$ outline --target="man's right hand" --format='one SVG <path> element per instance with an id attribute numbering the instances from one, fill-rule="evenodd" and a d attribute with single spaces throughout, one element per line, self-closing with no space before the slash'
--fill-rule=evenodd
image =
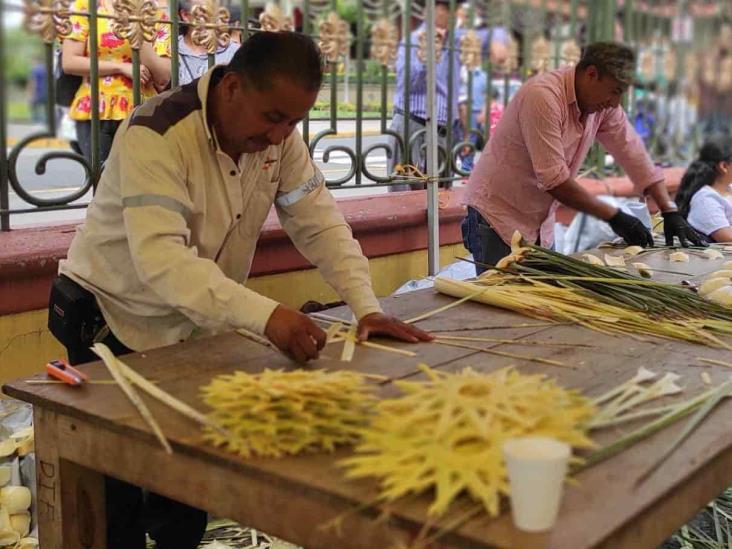
<path id="1" fill-rule="evenodd" d="M 319 352 L 324 346 L 326 342 L 326 333 L 320 328 L 306 315 L 282 305 L 278 305 L 269 318 L 265 328 L 265 335 L 277 348 L 298 362 L 304 362 L 318 357 Z"/>
<path id="2" fill-rule="evenodd" d="M 628 245 L 639 245 L 643 247 L 650 247 L 654 245 L 652 234 L 639 219 L 618 209 L 617 213 L 613 217 L 608 220 L 611 228 L 616 234 L 624 239 Z"/>

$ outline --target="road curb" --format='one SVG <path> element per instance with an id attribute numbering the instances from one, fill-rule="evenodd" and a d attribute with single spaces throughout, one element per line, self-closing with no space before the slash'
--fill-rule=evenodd
<path id="1" fill-rule="evenodd" d="M 69 141 L 64 139 L 54 138 L 44 138 L 32 141 L 25 147 L 30 148 L 64 149 L 70 148 Z M 356 136 L 356 131 L 344 131 L 334 135 L 329 135 L 324 138 L 325 139 L 352 138 Z M 365 137 L 370 137 L 383 135 L 379 130 L 364 130 L 361 135 Z M 9 137 L 6 142 L 7 147 L 14 147 L 21 139 Z"/>
<path id="2" fill-rule="evenodd" d="M 31 142 L 25 147 L 30 148 L 38 148 L 61 149 L 66 149 L 70 148 L 69 141 L 64 139 L 54 138 L 41 138 L 43 139 L 38 139 Z M 6 145 L 9 147 L 14 147 L 21 139 L 10 137 L 6 141 Z"/>
<path id="3" fill-rule="evenodd" d="M 356 131 L 346 131 L 344 132 L 339 132 L 335 135 L 327 135 L 324 139 L 351 138 L 356 136 Z M 383 135 L 381 131 L 375 130 L 363 130 L 361 136 L 367 137 Z"/>

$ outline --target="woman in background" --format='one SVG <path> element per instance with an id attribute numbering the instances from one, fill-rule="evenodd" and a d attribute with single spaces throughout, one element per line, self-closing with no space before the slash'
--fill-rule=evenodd
<path id="1" fill-rule="evenodd" d="M 202 76 L 208 69 L 208 56 L 206 48 L 195 44 L 192 37 L 193 28 L 190 24 L 193 20 L 192 14 L 193 8 L 196 4 L 201 4 L 203 0 L 181 0 L 179 4 L 179 15 L 181 20 L 186 23 L 181 24 L 181 34 L 178 38 L 179 66 L 179 85 L 185 85 Z M 228 64 L 240 45 L 239 31 L 232 31 L 232 39 L 226 47 L 219 46 L 214 57 L 214 65 Z M 240 10 L 230 8 L 230 21 L 233 26 L 239 26 Z"/>
<path id="2" fill-rule="evenodd" d="M 676 201 L 680 212 L 688 221 L 690 225 L 712 242 L 732 242 L 732 204 L 726 196 L 731 192 L 729 187 L 732 182 L 732 137 L 724 136 L 708 140 L 700 150 L 698 158 L 692 162 L 683 177 L 676 195 Z"/>
<path id="3" fill-rule="evenodd" d="M 117 38 L 111 29 L 114 20 L 104 17 L 97 20 L 98 31 L 97 46 L 99 85 L 99 115 L 100 119 L 99 154 L 100 161 L 104 162 L 109 154 L 114 136 L 119 125 L 133 109 L 133 80 L 132 49 L 129 40 Z M 84 80 L 71 103 L 69 117 L 76 122 L 77 138 L 84 157 L 91 162 L 91 98 L 89 44 L 89 23 L 87 15 L 72 15 L 72 32 L 62 43 L 62 68 L 65 73 L 82 76 Z M 143 100 L 152 96 L 167 85 L 170 79 L 170 25 L 159 23 L 154 44 L 145 42 L 140 50 L 141 65 L 140 69 L 141 93 Z M 114 13 L 111 0 L 98 0 L 98 14 L 110 15 Z M 76 0 L 72 9 L 76 12 L 88 13 L 89 0 Z M 166 18 L 161 10 L 160 19 Z"/>

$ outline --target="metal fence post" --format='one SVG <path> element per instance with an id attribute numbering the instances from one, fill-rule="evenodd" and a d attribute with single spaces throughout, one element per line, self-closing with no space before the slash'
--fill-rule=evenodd
<path id="1" fill-rule="evenodd" d="M 242 42 L 246 41 L 249 37 L 249 0 L 241 0 L 241 19 L 240 23 L 243 27 L 242 32 Z M 303 19 L 303 27 L 305 24 L 305 19 Z M 307 33 L 303 28 L 303 32 Z"/>
<path id="2" fill-rule="evenodd" d="M 363 74 L 365 69 L 364 56 L 364 46 L 366 38 L 365 33 L 365 18 L 363 2 L 357 2 L 357 9 L 356 66 L 356 83 L 357 87 L 356 94 L 356 132 L 355 141 L 357 165 L 355 173 L 355 185 L 361 185 L 362 179 L 362 167 L 365 162 L 363 159 Z M 346 80 L 346 92 L 348 89 L 348 84 Z M 348 68 L 345 69 L 346 75 L 348 74 Z M 346 54 L 347 60 L 350 54 Z"/>
<path id="3" fill-rule="evenodd" d="M 310 0 L 303 0 L 302 9 L 302 32 L 306 35 L 310 35 Z M 302 122 L 302 137 L 306 144 L 309 144 L 310 140 L 310 113 L 308 112 Z M 244 0 L 247 5 L 247 14 L 245 19 L 245 12 L 242 11 L 243 26 L 248 29 L 248 5 L 248 1 Z M 248 38 L 248 31 L 247 29 L 247 34 L 243 34 L 242 38 L 244 40 Z"/>
<path id="4" fill-rule="evenodd" d="M 176 88 L 179 83 L 179 46 L 178 42 L 179 38 L 179 15 L 178 17 L 179 5 L 178 0 L 170 0 L 169 7 L 169 16 L 171 20 L 171 88 Z"/>
<path id="5" fill-rule="evenodd" d="M 95 190 L 97 185 L 101 170 L 100 143 L 99 89 L 98 50 L 98 21 L 97 4 L 96 0 L 89 1 L 89 44 L 91 104 L 91 160 L 93 185 Z"/>
<path id="6" fill-rule="evenodd" d="M 405 165 L 411 163 L 410 132 L 411 124 L 409 116 L 411 112 L 410 94 L 411 90 L 410 82 L 411 76 L 411 57 L 412 51 L 411 38 L 412 28 L 411 30 L 412 7 L 411 0 L 405 0 L 405 7 L 402 18 L 403 31 L 402 32 L 402 39 L 404 42 L 404 53 L 405 57 L 404 68 L 404 86 L 403 95 L 404 101 L 403 128 L 404 154 L 401 162 Z M 430 29 L 428 27 L 427 31 L 429 36 Z"/>
<path id="7" fill-rule="evenodd" d="M 426 129 L 427 157 L 427 174 L 430 180 L 427 184 L 428 210 L 428 275 L 435 276 L 439 270 L 439 217 L 438 200 L 439 184 L 435 180 L 438 175 L 437 129 L 436 110 L 435 37 L 436 33 L 435 24 L 435 0 L 426 1 L 427 60 L 427 106 Z"/>
<path id="8" fill-rule="evenodd" d="M 5 50 L 4 37 L 4 0 L 0 0 L 0 74 L 3 82 L 0 86 L 0 212 L 0 231 L 7 231 L 10 229 L 9 218 L 9 196 L 6 124 L 7 124 L 6 109 L 5 82 L 5 69 L 4 54 Z"/>
<path id="9" fill-rule="evenodd" d="M 457 42 L 456 37 L 456 19 L 455 15 L 456 5 L 456 0 L 450 0 L 449 5 L 449 13 L 448 26 L 445 43 L 447 47 L 445 52 L 448 56 L 447 108 L 446 129 L 445 143 L 446 157 L 444 173 L 439 174 L 442 177 L 450 177 L 452 174 L 452 152 L 455 123 L 453 112 L 453 105 L 456 104 L 455 98 L 459 98 L 460 89 L 454 89 L 454 81 L 455 71 L 460 69 L 455 64 L 455 60 L 454 53 Z M 434 105 L 434 110 L 430 112 L 436 116 L 436 103 L 428 103 L 428 105 Z M 439 149 L 437 156 L 438 168 L 439 166 Z M 435 124 L 439 123 L 439 120 L 435 120 Z"/>

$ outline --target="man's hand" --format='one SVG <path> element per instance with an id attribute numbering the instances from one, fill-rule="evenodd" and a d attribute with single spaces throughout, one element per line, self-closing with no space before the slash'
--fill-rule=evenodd
<path id="1" fill-rule="evenodd" d="M 405 323 L 393 317 L 388 316 L 381 313 L 373 313 L 364 317 L 359 321 L 357 333 L 357 337 L 359 341 L 364 341 L 368 339 L 370 335 L 380 335 L 391 336 L 392 338 L 413 343 L 420 341 L 430 341 L 435 338 L 430 334 L 420 329 Z"/>
<path id="2" fill-rule="evenodd" d="M 674 236 L 678 237 L 682 247 L 687 247 L 690 240 L 693 245 L 706 247 L 708 245 L 700 234 L 692 227 L 688 223 L 678 211 L 662 212 L 664 223 L 664 234 L 667 246 L 674 246 Z"/>
<path id="3" fill-rule="evenodd" d="M 664 181 L 660 181 L 648 187 L 644 192 L 652 197 L 658 206 L 662 213 L 664 224 L 664 235 L 667 246 L 674 246 L 674 237 L 678 237 L 681 245 L 684 247 L 688 246 L 688 241 L 695 245 L 705 247 L 707 246 L 705 238 L 689 225 L 685 218 L 677 211 L 677 206 L 670 198 Z"/>
<path id="4" fill-rule="evenodd" d="M 278 305 L 269 318 L 265 328 L 265 335 L 278 349 L 298 362 L 304 362 L 318 357 L 319 352 L 324 346 L 326 342 L 326 333 L 321 329 L 309 318 L 305 315 L 282 305 Z"/>
<path id="5" fill-rule="evenodd" d="M 617 213 L 611 218 L 608 221 L 612 230 L 619 236 L 623 238 L 628 245 L 639 245 L 644 247 L 653 246 L 653 238 L 651 233 L 639 219 L 618 209 Z"/>

